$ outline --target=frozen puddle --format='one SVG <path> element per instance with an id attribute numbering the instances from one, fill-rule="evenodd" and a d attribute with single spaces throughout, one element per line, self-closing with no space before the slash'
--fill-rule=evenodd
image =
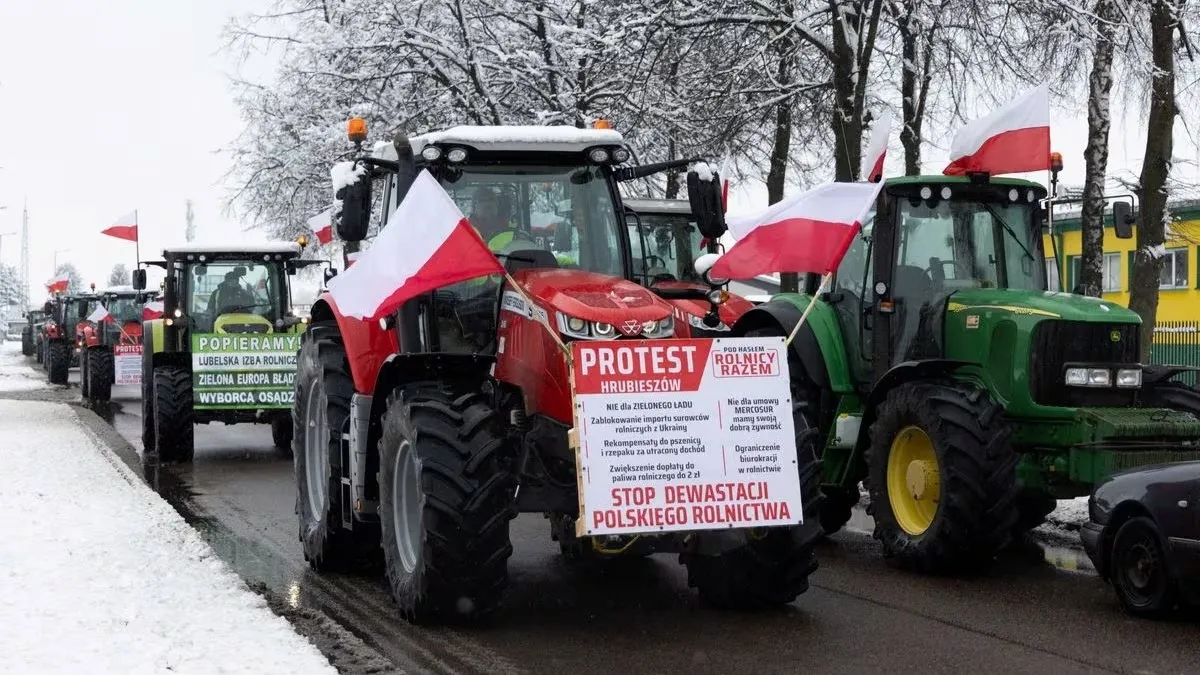
<path id="1" fill-rule="evenodd" d="M 0 542 L 0 649 L 4 672 L 116 674 L 173 673 L 319 674 L 336 672 L 315 646 L 300 636 L 223 564 L 182 517 L 84 428 L 67 404 L 0 400 L 0 511 L 13 515 Z"/>

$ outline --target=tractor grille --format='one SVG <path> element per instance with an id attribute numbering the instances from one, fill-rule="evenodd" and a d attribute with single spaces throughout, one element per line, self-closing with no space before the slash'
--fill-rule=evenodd
<path id="1" fill-rule="evenodd" d="M 1029 363 L 1032 400 L 1041 405 L 1076 407 L 1112 407 L 1133 406 L 1136 401 L 1136 390 L 1132 389 L 1069 387 L 1064 384 L 1065 364 L 1071 362 L 1084 362 L 1110 364 L 1138 364 L 1138 326 L 1127 324 L 1094 323 L 1048 320 L 1038 324 L 1032 333 Z"/>

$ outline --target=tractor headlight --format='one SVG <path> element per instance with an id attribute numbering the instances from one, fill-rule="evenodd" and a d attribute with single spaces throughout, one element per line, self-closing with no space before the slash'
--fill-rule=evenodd
<path id="1" fill-rule="evenodd" d="M 689 314 L 688 317 L 688 321 L 689 325 L 697 329 L 711 331 L 729 331 L 730 327 L 723 322 L 719 322 L 717 326 L 709 326 L 703 322 L 703 318 L 698 316 Z"/>
<path id="2" fill-rule="evenodd" d="M 587 328 L 587 323 L 585 320 L 575 317 L 569 317 L 567 320 L 567 332 L 574 334 L 586 334 Z"/>
<path id="3" fill-rule="evenodd" d="M 615 335 L 615 329 L 612 325 L 607 323 L 596 322 L 592 324 L 592 329 L 594 333 L 595 337 L 606 339 Z"/>
<path id="4" fill-rule="evenodd" d="M 1101 387 L 1108 387 L 1112 385 L 1111 377 L 1111 373 L 1108 369 L 1094 368 L 1067 368 L 1065 376 L 1065 384 L 1072 386 Z"/>
<path id="5" fill-rule="evenodd" d="M 669 316 L 661 320 L 645 322 L 642 327 L 642 337 L 648 339 L 656 339 L 674 336 L 674 324 L 673 317 Z"/>
<path id="6" fill-rule="evenodd" d="M 1119 369 L 1116 374 L 1116 386 L 1122 388 L 1137 388 L 1141 386 L 1142 380 L 1142 372 L 1139 367 L 1138 369 Z"/>
<path id="7" fill-rule="evenodd" d="M 562 334 L 575 339 L 596 339 L 601 340 L 616 338 L 616 329 L 612 324 L 601 322 L 588 321 L 581 318 L 569 316 L 561 312 L 556 312 L 555 318 L 559 330 Z M 660 320 L 646 322 L 642 323 L 642 337 L 650 339 L 674 336 L 674 322 L 671 316 Z"/>

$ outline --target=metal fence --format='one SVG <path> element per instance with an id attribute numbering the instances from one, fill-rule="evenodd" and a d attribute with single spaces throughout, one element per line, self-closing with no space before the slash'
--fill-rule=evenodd
<path id="1" fill-rule="evenodd" d="M 1151 363 L 1200 367 L 1200 321 L 1174 321 L 1156 323 L 1149 359 Z M 1175 379 L 1195 386 L 1197 382 L 1197 372 L 1180 373 Z"/>

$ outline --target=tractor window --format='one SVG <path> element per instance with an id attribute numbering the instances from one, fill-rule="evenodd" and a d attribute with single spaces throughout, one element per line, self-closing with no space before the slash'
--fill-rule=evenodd
<path id="1" fill-rule="evenodd" d="M 1044 271 L 1037 263 L 1037 244 L 1032 228 L 1032 212 L 1026 204 L 942 201 L 933 206 L 924 203 L 914 206 L 906 201 L 901 203 L 901 234 L 897 261 L 899 266 L 923 270 L 931 284 L 946 289 L 969 287 L 1031 289 L 1044 289 Z"/>
<path id="2" fill-rule="evenodd" d="M 279 290 L 281 267 L 275 264 L 264 264 L 245 261 L 219 261 L 214 263 L 190 265 L 187 272 L 187 293 L 185 311 L 190 318 L 190 329 L 201 333 L 216 332 L 226 316 L 239 318 L 239 325 L 249 316 L 260 317 L 270 324 L 282 316 Z M 263 332 L 269 332 L 270 328 L 264 324 Z M 249 321 L 256 324 L 262 321 Z"/>
<path id="3" fill-rule="evenodd" d="M 141 317 L 142 303 L 139 303 L 134 297 L 126 296 L 111 296 L 105 300 L 105 306 L 108 311 L 116 322 L 121 323 L 128 321 L 140 321 Z"/>
<path id="4" fill-rule="evenodd" d="M 634 279 L 648 278 L 650 283 L 657 281 L 682 281 L 702 283 L 694 268 L 695 258 L 702 252 L 700 246 L 702 237 L 693 219 L 687 216 L 662 214 L 639 214 L 642 228 L 639 232 L 637 219 L 628 218 L 627 227 L 632 251 Z"/>
<path id="5" fill-rule="evenodd" d="M 833 281 L 833 289 L 838 300 L 834 304 L 842 330 L 847 351 L 857 379 L 867 381 L 871 377 L 869 360 L 871 352 L 871 334 L 863 322 L 863 308 L 873 300 L 872 258 L 871 237 L 874 221 L 873 210 L 865 218 L 862 230 L 853 240 L 838 268 Z"/>

